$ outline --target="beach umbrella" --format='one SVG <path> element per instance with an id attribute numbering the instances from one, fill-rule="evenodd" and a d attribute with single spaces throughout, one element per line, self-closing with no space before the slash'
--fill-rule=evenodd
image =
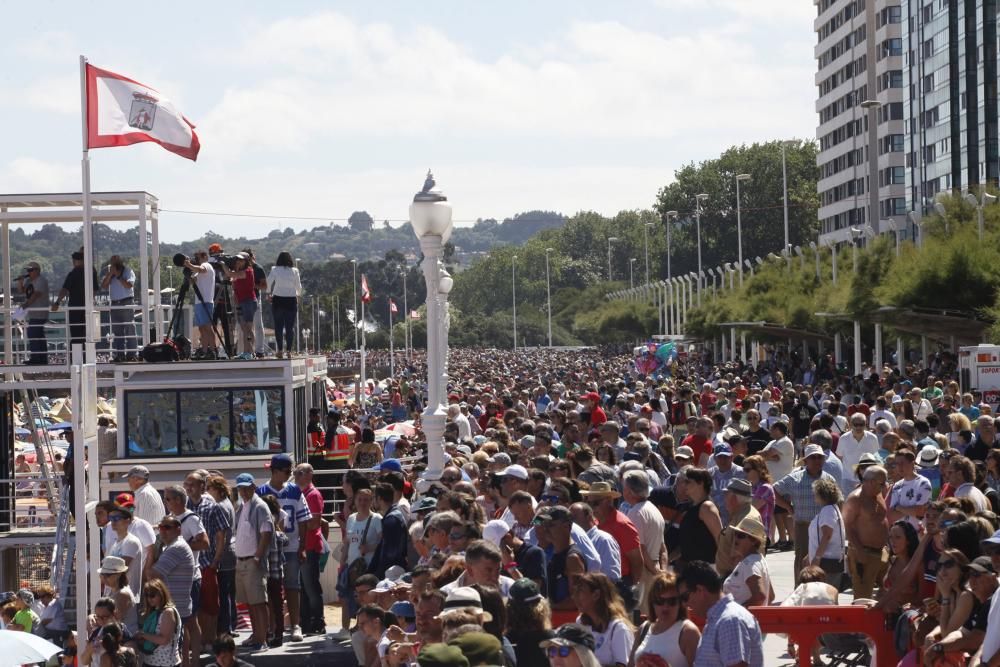
<path id="1" fill-rule="evenodd" d="M 16 665 L 46 662 L 54 655 L 63 649 L 49 641 L 31 633 L 15 631 L 1 631 L 0 636 L 0 653 L 3 657 L 4 664 Z"/>
<path id="2" fill-rule="evenodd" d="M 72 429 L 73 427 L 72 423 L 68 422 L 61 422 L 47 427 L 47 430 L 52 431 L 58 431 Z"/>

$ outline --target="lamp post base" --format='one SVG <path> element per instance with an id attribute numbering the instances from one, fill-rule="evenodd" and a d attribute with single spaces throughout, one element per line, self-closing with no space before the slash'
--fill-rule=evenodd
<path id="1" fill-rule="evenodd" d="M 423 476 L 427 481 L 434 481 L 439 480 L 443 472 L 444 462 L 444 446 L 443 439 L 447 416 L 446 409 L 441 405 L 428 406 L 422 415 L 423 430 L 426 438 L 428 455 L 428 464 Z"/>

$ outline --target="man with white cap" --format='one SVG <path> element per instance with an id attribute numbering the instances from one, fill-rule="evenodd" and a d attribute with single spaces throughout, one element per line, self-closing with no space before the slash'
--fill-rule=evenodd
<path id="1" fill-rule="evenodd" d="M 794 540 L 795 562 L 800 564 L 807 555 L 809 538 L 809 525 L 820 509 L 813 491 L 813 483 L 822 478 L 837 482 L 823 468 L 826 457 L 821 446 L 809 443 L 805 448 L 803 460 L 804 466 L 797 468 L 775 482 L 774 486 L 776 506 L 784 508 L 794 520 Z M 794 568 L 794 579 L 797 587 L 799 581 L 798 568 Z"/>
<path id="2" fill-rule="evenodd" d="M 547 589 L 547 583 L 545 554 L 543 550 L 537 546 L 529 543 L 516 536 L 509 526 L 501 520 L 490 520 L 483 529 L 483 540 L 497 545 L 501 552 L 503 569 L 514 581 L 523 577 L 533 580 L 544 595 Z"/>
<path id="3" fill-rule="evenodd" d="M 500 494 L 506 503 L 509 500 L 512 494 L 517 491 L 523 491 L 527 492 L 528 478 L 529 476 L 526 468 L 520 465 L 511 465 L 496 473 L 496 476 L 500 478 Z M 500 518 L 512 526 L 515 522 L 515 518 L 508 506 Z M 534 509 L 538 506 L 532 495 L 532 508 Z"/>
<path id="4" fill-rule="evenodd" d="M 147 467 L 140 465 L 131 467 L 127 474 L 127 483 L 133 494 L 134 510 L 134 516 L 144 520 L 152 526 L 157 526 L 162 518 L 168 514 L 163 500 L 159 494 L 149 483 L 150 472 Z"/>

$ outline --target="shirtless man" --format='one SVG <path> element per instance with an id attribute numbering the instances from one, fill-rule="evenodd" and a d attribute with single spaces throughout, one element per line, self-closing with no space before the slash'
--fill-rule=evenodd
<path id="1" fill-rule="evenodd" d="M 864 471 L 861 485 L 848 496 L 843 509 L 843 519 L 849 544 L 848 555 L 848 565 L 852 580 L 855 599 L 872 597 L 876 583 L 881 581 L 888 567 L 888 551 L 886 547 L 888 538 L 887 512 L 884 495 L 887 472 L 882 466 L 870 466 Z"/>

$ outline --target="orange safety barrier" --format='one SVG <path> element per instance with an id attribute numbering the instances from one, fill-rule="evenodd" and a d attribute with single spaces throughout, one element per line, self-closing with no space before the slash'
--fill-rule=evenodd
<path id="1" fill-rule="evenodd" d="M 554 629 L 568 623 L 574 623 L 579 615 L 578 610 L 565 610 L 561 611 L 551 611 L 551 618 L 552 626 Z"/>
<path id="2" fill-rule="evenodd" d="M 811 667 L 811 648 L 824 633 L 853 633 L 864 634 L 874 642 L 876 649 L 876 667 L 895 667 L 898 663 L 894 645 L 893 631 L 885 629 L 885 617 L 881 611 L 863 606 L 804 606 L 798 607 L 758 606 L 749 608 L 759 622 L 763 633 L 786 633 L 798 646 L 798 664 L 802 667 Z"/>

